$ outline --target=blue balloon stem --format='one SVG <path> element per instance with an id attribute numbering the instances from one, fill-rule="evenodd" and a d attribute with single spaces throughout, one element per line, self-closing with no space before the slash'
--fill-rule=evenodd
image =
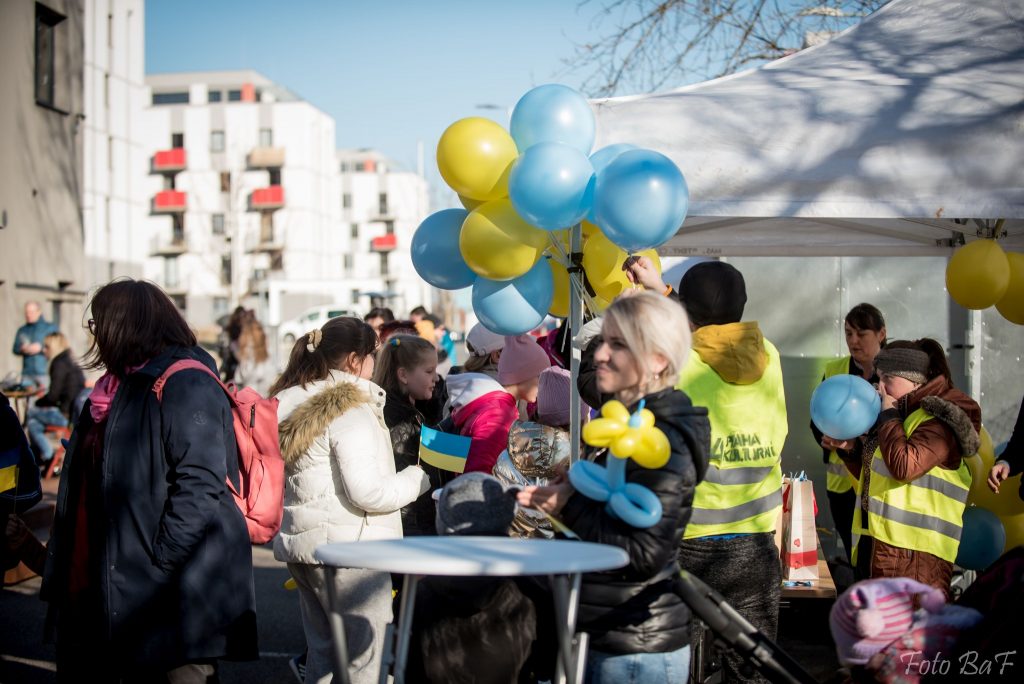
<path id="1" fill-rule="evenodd" d="M 624 486 L 625 482 L 626 459 L 619 458 L 609 453 L 606 466 L 607 481 L 610 492 L 614 492 L 620 489 Z"/>

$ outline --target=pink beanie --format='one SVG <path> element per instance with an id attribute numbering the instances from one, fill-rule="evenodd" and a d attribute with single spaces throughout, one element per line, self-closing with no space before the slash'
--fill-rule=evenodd
<path id="1" fill-rule="evenodd" d="M 570 424 L 570 409 L 571 375 L 568 370 L 557 367 L 551 367 L 546 369 L 540 374 L 536 416 L 538 422 L 553 427 L 561 427 Z"/>
<path id="2" fill-rule="evenodd" d="M 546 353 L 531 336 L 523 334 L 515 337 L 505 336 L 505 344 L 498 365 L 498 382 L 505 386 L 514 385 L 539 376 L 543 370 L 550 367 L 550 362 Z"/>
<path id="3" fill-rule="evenodd" d="M 840 663 L 844 665 L 864 665 L 877 653 L 909 631 L 914 620 L 915 597 L 919 596 L 918 605 L 929 613 L 940 612 L 945 604 L 945 598 L 941 590 L 907 578 L 881 578 L 862 581 L 850 587 L 833 605 L 830 615 L 830 625 Z"/>

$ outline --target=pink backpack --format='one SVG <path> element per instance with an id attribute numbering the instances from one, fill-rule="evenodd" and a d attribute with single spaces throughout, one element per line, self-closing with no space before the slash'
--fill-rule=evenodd
<path id="1" fill-rule="evenodd" d="M 227 485 L 245 519 L 251 542 L 255 544 L 268 543 L 279 530 L 282 523 L 284 491 L 284 462 L 281 455 L 278 436 L 277 399 L 261 397 L 255 390 L 248 388 L 237 389 L 234 385 L 227 386 L 203 363 L 190 358 L 173 362 L 156 381 L 153 388 L 158 400 L 162 400 L 163 389 L 168 379 L 178 371 L 189 369 L 201 370 L 216 379 L 231 403 L 234 429 L 238 451 L 240 492 L 227 477 Z"/>

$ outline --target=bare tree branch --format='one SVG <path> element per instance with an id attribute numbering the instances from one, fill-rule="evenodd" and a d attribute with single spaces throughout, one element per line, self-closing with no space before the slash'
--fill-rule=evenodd
<path id="1" fill-rule="evenodd" d="M 582 89 L 592 96 L 608 96 L 630 92 L 648 92 L 730 73 L 747 66 L 778 58 L 799 50 L 808 32 L 835 32 L 851 26 L 865 16 L 885 4 L 889 0 L 582 0 L 581 7 L 598 7 L 591 25 L 601 37 L 593 42 L 577 45 L 574 57 L 566 61 L 567 72 L 587 72 Z"/>

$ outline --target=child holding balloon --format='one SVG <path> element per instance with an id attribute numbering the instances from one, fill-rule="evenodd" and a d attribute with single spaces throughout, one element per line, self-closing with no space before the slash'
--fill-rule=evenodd
<path id="1" fill-rule="evenodd" d="M 633 411 L 642 399 L 655 417 L 655 426 L 665 433 L 670 445 L 670 458 L 664 467 L 648 469 L 629 461 L 625 480 L 650 489 L 662 504 L 662 517 L 650 527 L 638 528 L 609 513 L 604 504 L 577 492 L 565 478 L 546 486 L 527 486 L 518 496 L 519 503 L 559 516 L 583 540 L 618 545 L 630 554 L 630 565 L 621 570 L 584 576 L 578 625 L 592 637 L 586 675 L 588 683 L 642 681 L 657 684 L 686 680 L 689 666 L 689 609 L 673 589 L 681 571 L 676 559 L 678 542 L 690 518 L 694 490 L 707 469 L 710 431 L 706 409 L 693 406 L 687 396 L 673 386 L 690 350 L 690 331 L 686 313 L 672 300 L 649 292 L 617 300 L 606 312 L 602 330 L 603 340 L 594 355 L 599 392 L 612 395 Z M 605 455 L 597 455 L 596 462 L 606 462 Z"/>
<path id="2" fill-rule="evenodd" d="M 861 470 L 861 513 L 866 519 L 871 542 L 870 577 L 909 577 L 943 590 L 948 597 L 953 567 L 961 541 L 963 516 L 972 477 L 964 458 L 977 452 L 980 444 L 981 408 L 972 398 L 953 387 L 943 347 L 936 341 L 928 338 L 912 341 L 894 341 L 879 352 L 874 361 L 880 379 L 879 392 L 883 408 L 876 423 L 877 447 L 864 450 L 865 463 Z"/>

